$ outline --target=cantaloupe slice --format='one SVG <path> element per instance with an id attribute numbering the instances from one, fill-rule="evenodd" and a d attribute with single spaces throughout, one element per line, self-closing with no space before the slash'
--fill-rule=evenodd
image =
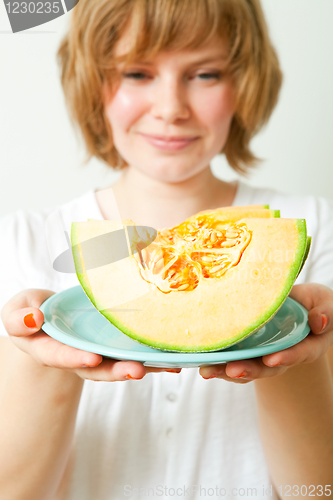
<path id="1" fill-rule="evenodd" d="M 85 242 L 104 234 L 122 229 L 122 223 L 113 221 L 94 221 L 73 223 L 71 236 L 74 260 L 78 278 L 86 294 L 101 314 L 127 335 L 140 342 L 159 349 L 183 352 L 199 352 L 219 350 L 238 342 L 256 331 L 269 321 L 283 303 L 289 293 L 305 259 L 308 243 L 305 219 L 283 219 L 276 217 L 277 212 L 253 207 L 228 207 L 198 214 L 176 227 L 159 231 L 156 239 L 152 243 L 142 235 L 135 237 L 135 225 L 131 220 L 123 221 L 126 227 L 129 256 L 115 262 L 91 269 L 86 269 Z"/>

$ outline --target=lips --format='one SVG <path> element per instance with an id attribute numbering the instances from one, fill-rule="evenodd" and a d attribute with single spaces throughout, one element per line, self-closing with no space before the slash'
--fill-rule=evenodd
<path id="1" fill-rule="evenodd" d="M 196 136 L 164 136 L 144 134 L 143 133 L 139 135 L 141 135 L 148 143 L 157 148 L 171 151 L 174 150 L 179 150 L 184 148 L 190 145 L 194 142 L 200 137 Z"/>

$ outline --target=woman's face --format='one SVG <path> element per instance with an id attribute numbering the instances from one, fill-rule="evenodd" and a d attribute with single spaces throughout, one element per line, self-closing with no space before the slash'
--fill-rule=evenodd
<path id="1" fill-rule="evenodd" d="M 199 49 L 174 52 L 163 52 L 152 59 L 144 61 L 139 60 L 125 69 L 119 67 L 120 77 L 119 85 L 106 105 L 106 113 L 112 128 L 115 147 L 128 164 L 150 177 L 160 181 L 174 183 L 184 181 L 204 170 L 214 156 L 220 152 L 226 142 L 234 110 L 234 93 L 230 77 L 225 75 L 225 59 L 227 55 L 225 45 L 217 39 Z M 122 37 L 116 48 L 116 54 L 123 54 L 129 42 L 128 38 Z"/>

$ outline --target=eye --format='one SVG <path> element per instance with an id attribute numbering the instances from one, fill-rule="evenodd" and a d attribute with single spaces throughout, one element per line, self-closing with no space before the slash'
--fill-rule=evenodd
<path id="1" fill-rule="evenodd" d="M 143 80 L 149 76 L 142 72 L 126 72 L 121 75 L 125 78 L 134 80 L 139 81 Z"/>
<path id="2" fill-rule="evenodd" d="M 201 73 L 196 76 L 200 78 L 199 79 L 205 80 L 218 79 L 221 77 L 221 73 L 219 72 L 204 72 L 206 73 Z"/>

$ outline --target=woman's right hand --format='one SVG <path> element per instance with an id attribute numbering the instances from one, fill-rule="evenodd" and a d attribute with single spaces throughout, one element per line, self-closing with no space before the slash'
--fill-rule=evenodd
<path id="1" fill-rule="evenodd" d="M 1 317 L 6 330 L 14 344 L 20 349 L 30 355 L 40 364 L 44 366 L 56 368 L 75 373 L 81 378 L 97 381 L 123 381 L 129 379 L 141 379 L 149 372 L 172 371 L 181 371 L 179 370 L 169 370 L 161 368 L 145 367 L 142 363 L 134 361 L 120 361 L 109 359 L 97 354 L 77 349 L 61 343 L 49 336 L 41 329 L 44 321 L 44 315 L 39 308 L 43 302 L 56 292 L 48 290 L 38 289 L 28 289 L 20 292 L 11 298 L 1 310 Z"/>

